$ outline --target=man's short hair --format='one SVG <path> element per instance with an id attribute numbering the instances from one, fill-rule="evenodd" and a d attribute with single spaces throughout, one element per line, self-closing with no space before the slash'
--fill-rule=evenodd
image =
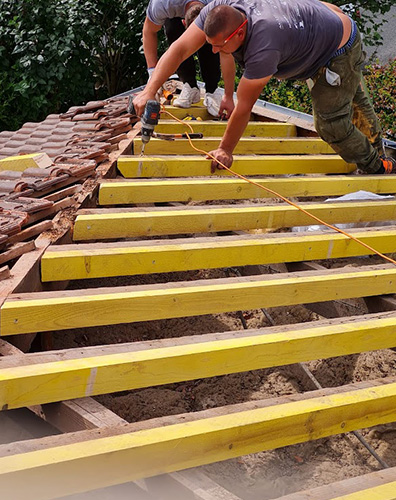
<path id="1" fill-rule="evenodd" d="M 193 23 L 200 13 L 204 6 L 204 4 L 197 2 L 198 3 L 193 3 L 190 8 L 186 11 L 185 16 L 185 25 L 187 29 L 192 23 Z"/>
<path id="2" fill-rule="evenodd" d="M 224 33 L 231 32 L 237 29 L 240 24 L 241 24 L 243 15 L 240 11 L 228 5 L 218 5 L 209 12 L 204 23 L 204 31 L 207 37 L 212 38 L 216 36 L 220 33 Z"/>

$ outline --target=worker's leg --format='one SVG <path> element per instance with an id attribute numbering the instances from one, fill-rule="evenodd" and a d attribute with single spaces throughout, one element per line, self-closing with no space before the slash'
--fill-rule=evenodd
<path id="1" fill-rule="evenodd" d="M 199 60 L 202 78 L 205 84 L 205 88 L 207 93 L 214 93 L 217 88 L 219 82 L 221 77 L 220 64 L 220 58 L 218 53 L 214 54 L 212 50 L 212 45 L 205 43 L 198 52 L 198 58 Z"/>
<path id="2" fill-rule="evenodd" d="M 353 123 L 359 130 L 365 134 L 374 148 L 378 151 L 379 155 L 383 155 L 384 151 L 381 134 L 381 127 L 377 116 L 374 111 L 363 77 L 355 95 L 353 102 Z"/>
<path id="3" fill-rule="evenodd" d="M 178 68 L 177 73 L 180 79 L 184 83 L 188 83 L 192 88 L 197 87 L 196 73 L 196 69 L 194 59 L 192 55 L 182 63 Z M 170 19 L 167 19 L 164 26 L 166 35 L 169 45 L 179 38 L 185 31 L 185 28 L 182 22 L 182 18 L 174 18 Z"/>
<path id="4" fill-rule="evenodd" d="M 329 143 L 338 154 L 347 162 L 357 164 L 358 168 L 367 173 L 375 173 L 383 166 L 379 156 L 380 131 L 379 126 L 370 102 L 360 86 L 362 77 L 361 70 L 365 55 L 362 49 L 360 36 L 358 32 L 356 38 L 350 49 L 347 49 L 345 53 L 331 60 L 329 69 L 340 76 L 341 82 L 339 86 L 333 86 L 326 82 L 326 73 L 324 68 L 313 78 L 314 84 L 311 90 L 316 130 L 323 139 Z M 354 116 L 360 116 L 360 122 L 365 124 L 362 128 L 363 132 L 353 123 Z"/>

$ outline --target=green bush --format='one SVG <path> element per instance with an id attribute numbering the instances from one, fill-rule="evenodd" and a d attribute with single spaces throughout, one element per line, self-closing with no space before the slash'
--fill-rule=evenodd
<path id="1" fill-rule="evenodd" d="M 144 6 L 137 0 L 1 0 L 0 8 L 0 130 L 19 128 L 24 122 L 41 120 L 50 113 L 63 111 L 71 105 L 80 104 L 90 99 L 107 97 L 141 84 L 146 80 L 145 62 L 141 50 L 141 28 L 145 14 Z"/>
<path id="2" fill-rule="evenodd" d="M 380 120 L 383 130 L 384 136 L 395 141 L 396 139 L 396 58 L 394 60 L 385 65 L 374 64 L 366 67 L 365 78 L 374 106 L 376 112 Z"/>
<path id="3" fill-rule="evenodd" d="M 365 78 L 368 90 L 376 112 L 380 120 L 384 136 L 389 139 L 396 140 L 396 59 L 387 64 L 383 65 L 376 64 L 365 67 Z M 271 79 L 269 83 L 264 89 L 261 98 L 270 102 L 299 111 L 307 113 L 312 113 L 312 106 L 310 94 L 306 82 L 287 81 Z"/>

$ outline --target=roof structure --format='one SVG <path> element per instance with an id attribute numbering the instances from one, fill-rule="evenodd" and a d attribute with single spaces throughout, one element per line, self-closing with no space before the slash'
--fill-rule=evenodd
<path id="1" fill-rule="evenodd" d="M 0 489 L 7 498 L 49 499 L 77 495 L 86 499 L 89 491 L 125 485 L 129 498 L 168 500 L 176 498 L 203 500 L 246 500 L 249 493 L 242 488 L 221 486 L 200 469 L 188 473 L 185 469 L 346 433 L 354 432 L 382 467 L 389 465 L 359 433 L 359 429 L 395 422 L 396 373 L 385 373 L 383 378 L 323 388 L 305 362 L 393 348 L 396 344 L 396 268 L 372 250 L 390 256 L 395 250 L 396 200 L 388 199 L 324 202 L 326 198 L 364 190 L 379 194 L 395 194 L 396 176 L 360 176 L 317 137 L 310 121 L 257 105 L 235 157 L 234 170 L 244 179 L 222 169 L 211 173 L 211 161 L 193 151 L 187 139 L 164 141 L 152 138 L 142 157 L 139 124 L 131 125 L 124 97 L 72 109 L 64 115 L 25 129 L 34 150 L 23 148 L 21 131 L 0 137 L 7 153 L 49 153 L 51 164 L 42 168 L 48 181 L 61 176 L 62 181 L 42 188 L 43 193 L 57 185 L 58 191 L 42 196 L 34 187 L 30 171 L 24 171 L 2 200 L 14 215 L 22 205 L 32 209 L 14 232 L 4 232 L 6 246 L 14 235 L 22 234 L 30 216 L 52 209 L 66 191 L 91 174 L 96 178 L 73 197 L 73 214 L 62 226 L 61 210 L 54 221 L 55 237 L 38 236 L 29 252 L 11 261 L 9 275 L 1 283 L 0 321 L 0 405 L 4 412 L 27 407 L 64 434 L 0 445 Z M 258 398 L 130 423 L 98 402 L 105 395 L 194 382 L 249 372 L 294 366 L 303 389 L 277 397 Z M 332 499 L 394 498 L 396 471 L 391 468 L 359 479 L 298 493 L 290 486 L 285 500 Z M 213 120 L 200 103 L 185 111 L 166 105 L 157 133 L 185 133 L 184 117 L 205 137 L 192 143 L 200 149 L 212 148 L 220 139 L 226 124 Z M 190 331 L 190 325 L 198 316 L 234 314 L 240 328 L 209 331 Z M 271 311 L 277 307 L 290 308 L 297 305 L 316 314 L 303 324 L 276 323 Z M 54 350 L 53 338 L 73 329 L 79 333 L 80 345 Z M 349 224 L 352 238 L 320 227 L 313 231 L 311 214 L 331 224 Z M 98 335 L 115 324 L 117 340 L 98 345 Z M 248 328 L 251 311 L 260 311 L 267 326 Z M 25 353 L 39 331 L 45 352 Z M 306 212 L 275 199 L 274 191 L 294 200 Z M 151 336 L 135 340 L 132 330 L 137 323 Z M 360 304 L 361 314 L 353 316 L 345 312 L 345 304 Z M 184 321 L 180 335 L 173 335 L 177 321 Z M 79 178 L 74 172 L 96 163 Z M 158 404 L 147 399 L 145 406 Z"/>

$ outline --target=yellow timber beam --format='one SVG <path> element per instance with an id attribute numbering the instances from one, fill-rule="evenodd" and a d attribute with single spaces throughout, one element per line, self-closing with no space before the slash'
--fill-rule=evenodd
<path id="1" fill-rule="evenodd" d="M 322 139 L 310 137 L 290 138 L 271 138 L 243 137 L 239 141 L 235 149 L 235 154 L 281 154 L 285 155 L 316 154 L 335 154 L 334 150 L 326 143 Z M 145 154 L 150 155 L 196 155 L 197 151 L 192 148 L 187 139 L 177 139 L 173 141 L 168 141 L 154 138 L 146 145 Z M 205 151 L 210 151 L 216 149 L 219 145 L 221 138 L 206 138 L 193 140 L 193 144 L 198 148 Z M 133 142 L 133 150 L 135 155 L 140 154 L 142 146 L 141 137 L 136 137 Z"/>
<path id="2" fill-rule="evenodd" d="M 146 211 L 137 209 L 103 209 L 90 211 L 86 210 L 83 215 L 78 215 L 74 226 L 73 239 L 77 241 L 175 234 L 201 233 L 225 231 L 274 229 L 278 228 L 318 224 L 313 219 L 295 208 L 285 204 L 270 206 L 234 206 L 181 209 L 146 209 Z M 370 202 L 312 203 L 301 204 L 307 211 L 329 223 L 343 223 L 396 220 L 396 201 L 368 201 Z"/>
<path id="3" fill-rule="evenodd" d="M 357 320 L 348 323 L 334 322 L 325 326 L 304 328 L 276 333 L 269 333 L 264 329 L 253 332 L 234 333 L 232 338 L 230 333 L 220 334 L 218 339 L 205 340 L 205 335 L 196 343 L 189 338 L 187 342 L 165 347 L 153 347 L 153 342 L 141 343 L 137 352 L 132 344 L 128 353 L 123 345 L 119 352 L 92 354 L 93 348 L 80 350 L 76 359 L 64 359 L 64 351 L 57 353 L 58 360 L 45 362 L 41 352 L 36 363 L 34 355 L 29 357 L 29 364 L 20 366 L 0 368 L 0 408 L 9 409 L 141 388 L 278 366 L 318 359 L 347 355 L 366 351 L 396 347 L 396 314 L 372 319 Z"/>
<path id="4" fill-rule="evenodd" d="M 193 117 L 202 120 L 213 120 L 214 117 L 208 113 L 207 109 L 199 103 L 188 108 L 180 108 L 175 106 L 169 105 L 165 106 L 165 110 L 168 111 L 177 118 L 182 120 Z M 160 122 L 163 120 L 174 120 L 174 118 L 167 113 L 161 110 L 161 117 Z M 188 121 L 193 127 L 197 123 L 197 119 Z"/>
<path id="5" fill-rule="evenodd" d="M 273 195 L 255 185 L 250 184 L 240 179 L 193 179 L 171 180 L 105 181 L 101 183 L 99 193 L 99 205 L 118 205 L 163 202 L 182 202 L 199 201 L 262 198 L 273 197 Z M 283 178 L 252 179 L 257 183 L 273 190 L 287 197 L 337 196 L 362 190 L 378 193 L 396 193 L 396 179 L 394 175 L 384 176 L 374 175 L 372 176 L 338 176 Z"/>
<path id="6" fill-rule="evenodd" d="M 280 497 L 276 500 L 396 500 L 396 467 L 392 467 L 336 482 L 311 489 L 290 494 Z"/>
<path id="7" fill-rule="evenodd" d="M 9 451 L 7 455 L 0 458 L 0 487 L 4 498 L 40 500 L 50 499 L 161 474 L 224 460 L 248 454 L 313 440 L 366 427 L 388 423 L 395 421 L 396 391 L 396 382 L 381 385 L 275 405 L 203 418 L 182 423 L 128 432 L 128 425 L 116 435 L 99 436 L 95 433 L 91 439 L 87 436 L 85 441 L 77 441 L 78 437 L 57 446 L 47 439 L 46 443 L 23 453 L 8 444 Z"/>
<path id="8" fill-rule="evenodd" d="M 295 137 L 297 134 L 295 125 L 287 123 L 269 122 L 260 122 L 249 122 L 244 132 L 243 136 L 270 137 Z M 192 125 L 194 132 L 204 134 L 204 137 L 218 137 L 223 135 L 227 126 L 227 122 L 217 121 L 195 121 L 193 122 L 187 122 Z M 155 129 L 156 132 L 161 133 L 171 133 L 169 134 L 187 133 L 191 132 L 187 126 L 179 123 L 174 120 L 165 120 L 161 119 Z"/>
<path id="9" fill-rule="evenodd" d="M 348 164 L 337 155 L 279 155 L 241 156 L 234 156 L 233 170 L 243 175 L 272 175 L 295 174 L 324 173 L 340 174 L 353 172 L 357 167 L 352 164 Z M 171 155 L 167 156 L 128 156 L 120 157 L 117 162 L 118 169 L 125 178 L 176 177 L 186 177 L 211 176 L 211 161 L 206 159 L 202 156 L 189 156 L 183 157 Z M 227 177 L 232 174 L 224 170 L 216 170 L 213 176 Z"/>
<path id="10" fill-rule="evenodd" d="M 50 246 L 41 259 L 41 274 L 43 282 L 157 273 L 226 267 L 304 261 L 357 256 L 372 254 L 368 249 L 340 234 L 327 232 L 322 234 L 299 233 L 275 236 L 243 237 L 201 238 L 172 240 L 172 244 L 162 240 L 149 242 L 145 244 L 128 242 Z M 383 253 L 391 253 L 395 252 L 396 228 L 370 231 L 352 231 L 354 236 Z"/>
<path id="11" fill-rule="evenodd" d="M 334 500 L 396 500 L 396 481 L 381 485 L 371 488 L 363 490 L 353 493 L 341 496 L 334 497 Z"/>
<path id="12" fill-rule="evenodd" d="M 333 271 L 288 274 L 268 277 L 256 276 L 177 283 L 153 286 L 94 289 L 79 291 L 47 292 L 14 295 L 6 299 L 0 311 L 1 336 L 46 331 L 182 317 L 219 313 L 333 300 L 338 299 L 396 293 L 396 266 L 382 266 L 366 267 L 345 272 Z"/>

